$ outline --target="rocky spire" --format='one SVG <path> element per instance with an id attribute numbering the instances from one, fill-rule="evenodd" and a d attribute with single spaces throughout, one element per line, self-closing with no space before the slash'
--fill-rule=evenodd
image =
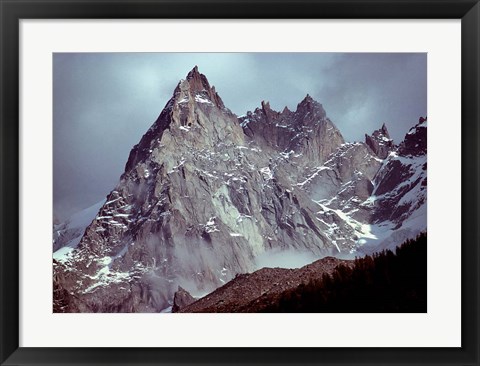
<path id="1" fill-rule="evenodd" d="M 201 74 L 198 70 L 198 66 L 195 66 L 187 75 L 186 80 L 189 82 L 190 86 L 190 90 L 191 92 L 195 92 L 210 91 L 211 87 L 205 75 Z"/>
<path id="2" fill-rule="evenodd" d="M 206 76 L 198 71 L 198 66 L 195 66 L 187 75 L 186 80 L 179 83 L 175 91 L 177 94 L 179 90 L 183 90 L 187 89 L 185 83 L 188 83 L 188 89 L 191 95 L 195 98 L 196 96 L 208 98 L 213 104 L 220 108 L 225 108 L 223 102 L 218 94 L 215 89 L 213 85 L 211 86 Z"/>
<path id="3" fill-rule="evenodd" d="M 387 128 L 385 123 L 383 123 L 381 128 L 373 132 L 372 135 L 365 134 L 365 142 L 370 148 L 379 158 L 384 159 L 388 156 L 389 152 L 393 150 L 395 146 L 392 139 L 391 139 Z"/>
<path id="4" fill-rule="evenodd" d="M 194 300 L 180 285 L 205 292 L 222 285 L 238 274 L 255 270 L 257 256 L 271 249 L 303 249 L 320 256 L 342 253 L 349 254 L 358 247 L 360 231 L 352 229 L 352 220 L 359 221 L 356 227 L 379 222 L 372 219 L 372 209 L 383 208 L 376 217 L 383 220 L 403 220 L 418 207 L 411 205 L 408 212 L 399 203 L 412 182 L 417 186 L 415 205 L 427 194 L 417 177 L 419 172 L 426 177 L 420 147 L 426 148 L 426 123 L 416 126 L 407 137 L 402 150 L 420 170 L 413 171 L 398 159 L 390 159 L 384 164 L 374 157 L 370 147 L 360 144 L 345 144 L 340 132 L 326 116 L 322 106 L 307 95 L 292 114 L 274 112 L 266 102 L 253 113 L 238 119 L 223 106 L 215 90 L 196 66 L 179 85 L 157 120 L 132 150 L 124 173 L 84 232 L 79 244 L 63 263 L 56 261 L 54 269 L 55 311 L 112 312 L 159 312 L 173 305 L 174 312 Z M 379 155 L 390 141 L 384 126 L 369 138 Z M 377 199 L 366 201 L 370 194 L 383 194 L 378 187 L 383 187 L 383 192 L 397 192 L 394 199 L 390 195 L 378 204 Z M 379 177 L 375 190 L 371 179 Z M 320 212 L 317 200 L 324 200 Z M 387 170 L 378 175 L 379 168 Z M 267 119 L 265 112 L 270 113 L 271 119 Z"/>
<path id="5" fill-rule="evenodd" d="M 317 114 L 318 117 L 322 118 L 326 117 L 326 113 L 321 103 L 315 101 L 308 93 L 305 98 L 297 105 L 297 108 L 296 113 L 301 115 L 305 115 L 308 113 L 313 113 Z"/>
<path id="6" fill-rule="evenodd" d="M 269 101 L 262 101 L 261 104 L 261 106 L 264 111 L 267 110 L 271 110 L 270 104 Z"/>
<path id="7" fill-rule="evenodd" d="M 179 311 L 183 308 L 191 304 L 195 301 L 195 298 L 191 296 L 191 294 L 180 286 L 178 286 L 178 289 L 176 293 L 175 291 L 173 303 L 172 310 L 174 313 Z"/>
<path id="8" fill-rule="evenodd" d="M 390 136 L 387 128 L 385 123 L 383 123 L 381 129 L 382 134 L 386 137 L 390 139 Z"/>
<path id="9" fill-rule="evenodd" d="M 222 100 L 216 91 L 213 85 L 211 86 L 206 76 L 200 73 L 196 65 L 187 75 L 185 79 L 180 80 L 171 97 L 155 122 L 143 136 L 139 143 L 131 150 L 125 169 L 125 173 L 129 172 L 137 163 L 149 155 L 151 148 L 152 141 L 161 138 L 165 130 L 170 129 L 172 122 L 179 127 L 187 128 L 191 126 L 196 118 L 195 109 L 200 106 L 206 114 L 215 113 L 227 114 L 229 118 L 233 118 L 233 114 L 224 105 Z"/>

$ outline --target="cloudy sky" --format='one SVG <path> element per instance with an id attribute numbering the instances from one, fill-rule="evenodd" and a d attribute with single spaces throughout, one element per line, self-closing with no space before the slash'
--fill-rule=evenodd
<path id="1" fill-rule="evenodd" d="M 427 115 L 427 54 L 414 53 L 391 54 L 371 53 L 367 54 L 351 53 L 106 53 L 58 54 L 53 55 L 53 136 L 54 174 L 53 181 L 54 211 L 57 217 L 62 219 L 103 199 L 116 184 L 124 168 L 129 152 L 155 120 L 171 96 L 176 85 L 196 65 L 215 87 L 229 109 L 240 115 L 259 106 L 262 100 L 269 101 L 272 109 L 281 110 L 287 105 L 293 111 L 307 93 L 323 105 L 328 115 L 348 141 L 363 140 L 365 133 L 371 133 L 385 122 L 394 140 L 399 142 L 411 126 L 417 122 L 419 117 Z"/>

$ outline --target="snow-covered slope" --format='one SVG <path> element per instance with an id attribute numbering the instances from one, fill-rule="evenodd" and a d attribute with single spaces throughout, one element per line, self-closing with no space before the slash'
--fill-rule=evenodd
<path id="1" fill-rule="evenodd" d="M 99 210 L 104 204 L 106 200 L 102 200 L 89 207 L 74 214 L 64 222 L 53 225 L 53 244 L 54 258 L 60 259 L 66 253 L 70 251 L 77 246 L 81 239 L 87 226 L 91 223 L 96 216 Z"/>
<path id="2" fill-rule="evenodd" d="M 374 133 L 375 138 L 386 143 L 383 147 L 384 159 L 376 158 L 377 153 L 371 149 L 372 139 L 367 136 L 366 143 L 343 144 L 322 167 L 317 168 L 318 173 L 311 181 L 312 187 L 305 187 L 320 207 L 317 218 L 322 221 L 332 217 L 334 218 L 326 223 L 330 225 L 327 234 L 334 244 L 344 240 L 352 242 L 350 253 L 352 257 L 367 254 L 384 249 L 392 249 L 406 240 L 414 237 L 418 234 L 427 230 L 427 131 L 426 119 L 420 118 L 419 123 L 411 128 L 399 146 L 395 146 L 383 136 L 389 136 L 385 125 Z M 319 185 L 325 196 L 318 199 L 315 188 L 315 184 Z M 339 247 L 339 256 L 346 257 Z M 335 174 L 326 175 L 326 173 L 333 170 Z M 331 189 L 325 193 L 326 185 Z M 353 149 L 357 150 L 352 154 Z"/>

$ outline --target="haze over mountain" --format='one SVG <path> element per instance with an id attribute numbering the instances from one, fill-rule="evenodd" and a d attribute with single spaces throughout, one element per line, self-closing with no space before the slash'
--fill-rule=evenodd
<path id="1" fill-rule="evenodd" d="M 54 228 L 55 247 L 61 249 L 54 254 L 54 311 L 87 312 L 159 312 L 172 306 L 175 293 L 180 286 L 195 296 L 210 292 L 241 273 L 252 272 L 258 268 L 258 259 L 272 253 L 301 253 L 316 258 L 333 256 L 349 258 L 396 245 L 426 230 L 427 122 L 422 117 L 398 146 L 394 144 L 385 125 L 366 137 L 365 142 L 347 143 L 322 106 L 307 94 L 293 110 L 274 111 L 265 100 L 254 110 L 239 117 L 229 110 L 215 89 L 195 66 L 177 85 L 172 96 L 155 122 L 131 151 L 119 182 L 107 197 L 79 240 L 77 230 L 67 224 Z"/>

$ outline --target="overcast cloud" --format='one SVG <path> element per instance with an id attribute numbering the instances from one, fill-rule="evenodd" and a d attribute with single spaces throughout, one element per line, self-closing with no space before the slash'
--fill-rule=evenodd
<path id="1" fill-rule="evenodd" d="M 385 122 L 393 138 L 399 142 L 411 126 L 417 122 L 419 117 L 427 115 L 427 55 L 418 53 L 389 54 L 289 53 L 169 53 L 101 53 L 57 54 L 53 56 L 54 211 L 58 218 L 63 218 L 102 199 L 114 188 L 124 168 L 129 152 L 155 120 L 171 96 L 176 85 L 196 65 L 215 87 L 229 109 L 240 115 L 259 106 L 262 100 L 269 101 L 273 109 L 281 110 L 286 106 L 293 110 L 307 93 L 323 105 L 328 115 L 348 141 L 363 140 L 365 134 L 377 129 Z"/>

